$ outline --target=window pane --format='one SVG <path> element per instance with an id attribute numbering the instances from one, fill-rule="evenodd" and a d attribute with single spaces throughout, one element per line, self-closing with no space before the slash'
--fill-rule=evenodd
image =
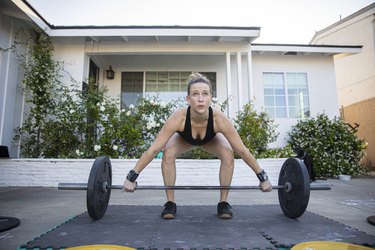
<path id="1" fill-rule="evenodd" d="M 143 72 L 122 72 L 121 85 L 121 108 L 123 108 L 127 107 L 132 104 L 136 105 L 140 97 L 142 97 L 143 89 Z"/>
<path id="2" fill-rule="evenodd" d="M 275 98 L 276 102 L 276 106 L 280 106 L 285 107 L 285 97 L 283 96 L 276 96 Z"/>
<path id="3" fill-rule="evenodd" d="M 296 81 L 298 82 L 299 86 L 307 86 L 307 74 L 303 73 L 300 73 L 296 74 Z"/>
<path id="4" fill-rule="evenodd" d="M 299 118 L 301 117 L 299 112 L 298 107 L 294 107 L 296 106 L 292 107 L 289 107 L 289 117 L 292 118 Z"/>
<path id="5" fill-rule="evenodd" d="M 216 73 L 212 72 L 201 72 L 201 74 L 202 74 L 208 78 L 211 84 L 212 88 L 212 96 L 215 97 L 217 96 L 216 87 Z"/>
<path id="6" fill-rule="evenodd" d="M 274 91 L 273 88 L 265 88 L 264 90 L 264 94 L 267 95 L 274 95 Z"/>
<path id="7" fill-rule="evenodd" d="M 299 100 L 298 96 L 289 96 L 288 98 L 288 102 L 289 106 L 298 106 L 299 104 Z"/>
<path id="8" fill-rule="evenodd" d="M 265 103 L 266 107 L 272 106 L 276 106 L 275 105 L 274 97 L 272 96 L 265 96 Z"/>
<path id="9" fill-rule="evenodd" d="M 263 73 L 264 97 L 264 101 L 266 110 L 268 111 L 271 116 L 275 118 L 286 117 L 286 102 L 285 98 L 284 77 L 284 73 Z"/>
<path id="10" fill-rule="evenodd" d="M 280 108 L 282 107 L 277 107 L 276 110 L 276 117 L 279 118 L 285 118 L 286 116 L 286 108 L 284 107 Z"/>
<path id="11" fill-rule="evenodd" d="M 273 88 L 272 79 L 272 74 L 270 73 L 264 73 L 263 76 L 263 82 L 265 89 L 266 87 L 270 88 Z"/>
<path id="12" fill-rule="evenodd" d="M 284 80 L 284 74 L 282 73 L 272 73 L 272 81 L 275 87 L 276 85 L 280 86 L 283 86 Z"/>
<path id="13" fill-rule="evenodd" d="M 288 95 L 289 111 L 289 116 L 292 118 L 300 118 L 309 117 L 310 114 L 309 109 L 308 85 L 307 82 L 307 73 L 286 73 L 286 82 Z M 305 112 L 305 108 L 308 110 Z"/>

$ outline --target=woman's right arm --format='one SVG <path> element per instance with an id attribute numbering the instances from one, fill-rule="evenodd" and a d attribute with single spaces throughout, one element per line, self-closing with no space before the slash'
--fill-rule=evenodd
<path id="1" fill-rule="evenodd" d="M 133 169 L 135 172 L 140 173 L 155 157 L 164 147 L 175 132 L 176 133 L 180 128 L 182 114 L 182 110 L 178 110 L 172 114 L 167 120 L 164 125 L 161 129 L 153 143 L 142 155 L 138 161 Z"/>
<path id="2" fill-rule="evenodd" d="M 181 124 L 183 124 L 183 110 L 178 110 L 169 117 L 162 128 L 151 146 L 145 151 L 137 162 L 133 169 L 137 175 L 142 172 L 142 171 L 155 157 L 164 147 L 172 136 L 175 133 L 180 130 Z M 130 192 L 134 191 L 135 183 L 127 181 L 125 178 L 124 187 L 125 191 L 130 191 Z"/>

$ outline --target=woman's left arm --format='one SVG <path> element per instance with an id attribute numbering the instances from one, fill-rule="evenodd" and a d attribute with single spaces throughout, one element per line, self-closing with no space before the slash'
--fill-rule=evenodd
<path id="1" fill-rule="evenodd" d="M 235 152 L 239 154 L 240 156 L 245 162 L 257 175 L 261 175 L 265 174 L 265 173 L 255 158 L 244 144 L 242 140 L 231 121 L 226 117 L 224 113 L 217 111 L 215 118 L 215 131 L 223 134 L 227 139 Z M 267 177 L 266 181 L 261 181 L 260 185 L 263 192 L 268 192 L 272 190 L 272 185 Z"/>
<path id="2" fill-rule="evenodd" d="M 227 139 L 235 152 L 239 154 L 239 155 L 246 163 L 255 173 L 258 173 L 262 171 L 262 169 L 258 163 L 255 158 L 246 147 L 231 121 L 221 112 L 217 112 L 215 119 L 216 120 L 215 124 L 215 128 L 216 132 L 222 133 Z"/>

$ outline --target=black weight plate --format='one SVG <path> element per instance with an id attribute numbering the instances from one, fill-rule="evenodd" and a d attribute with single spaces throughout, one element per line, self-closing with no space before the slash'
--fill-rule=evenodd
<path id="1" fill-rule="evenodd" d="M 101 156 L 97 157 L 91 169 L 88 181 L 87 188 L 87 198 L 86 196 L 88 214 L 92 219 L 97 220 L 103 217 L 107 209 L 110 197 L 111 190 L 109 189 L 105 191 L 103 189 L 103 183 L 106 182 L 110 185 L 112 184 L 112 179 L 111 162 L 107 156 Z"/>
<path id="2" fill-rule="evenodd" d="M 18 218 L 12 217 L 6 217 L 0 216 L 0 232 L 3 232 L 14 228 L 20 225 L 20 220 Z"/>
<path id="3" fill-rule="evenodd" d="M 309 201 L 310 193 L 310 179 L 305 164 L 300 159 L 294 158 L 288 158 L 284 163 L 281 169 L 279 176 L 278 185 L 283 185 L 287 182 L 290 182 L 292 185 L 292 190 L 288 192 L 284 189 L 278 189 L 278 195 L 280 206 L 285 216 L 292 218 L 297 218 L 301 216 L 305 211 L 307 207 Z"/>

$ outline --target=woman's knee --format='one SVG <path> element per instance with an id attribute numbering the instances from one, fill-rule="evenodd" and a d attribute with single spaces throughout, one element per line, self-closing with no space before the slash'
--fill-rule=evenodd
<path id="1" fill-rule="evenodd" d="M 233 167 L 234 163 L 234 154 L 232 149 L 226 148 L 221 153 L 219 159 L 220 157 L 221 162 L 225 165 L 229 167 Z"/>
<path id="2" fill-rule="evenodd" d="M 173 163 L 177 157 L 176 152 L 177 151 L 172 148 L 166 147 L 163 151 L 162 161 L 168 163 L 172 161 Z"/>

